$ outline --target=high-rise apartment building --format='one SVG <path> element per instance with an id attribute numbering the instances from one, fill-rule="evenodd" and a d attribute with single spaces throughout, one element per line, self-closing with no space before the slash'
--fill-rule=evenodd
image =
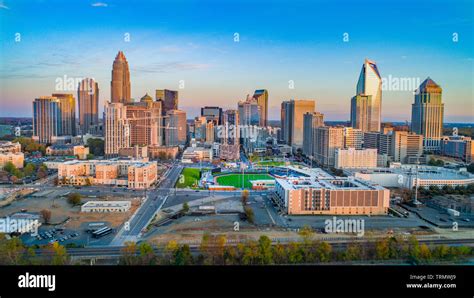
<path id="1" fill-rule="evenodd" d="M 392 136 L 391 145 L 391 156 L 393 157 L 393 161 L 397 162 L 408 163 L 413 163 L 422 156 L 423 152 L 423 137 L 420 135 L 411 133 L 404 131 L 393 131 L 391 135 Z"/>
<path id="2" fill-rule="evenodd" d="M 354 169 L 357 168 L 377 168 L 377 149 L 366 149 L 360 150 L 352 148 L 344 149 L 337 148 L 335 154 L 335 168 L 339 169 L 350 168 Z"/>
<path id="3" fill-rule="evenodd" d="M 319 127 L 324 126 L 324 114 L 317 112 L 309 113 L 304 114 L 303 125 L 303 146 L 302 150 L 304 155 L 311 158 L 314 156 L 314 149 L 315 145 L 314 140 L 315 128 Z"/>
<path id="4" fill-rule="evenodd" d="M 59 99 L 55 97 L 47 96 L 36 98 L 33 102 L 33 138 L 40 143 L 44 144 L 48 143 L 52 143 L 53 137 L 60 135 L 62 122 L 61 120 L 60 103 Z"/>
<path id="5" fill-rule="evenodd" d="M 382 79 L 378 69 L 376 63 L 370 60 L 365 59 L 359 78 L 356 89 L 356 95 L 355 100 L 353 99 L 351 106 L 351 122 L 353 127 L 361 129 L 364 131 L 380 131 L 381 127 L 381 112 L 382 90 Z M 358 95 L 362 95 L 366 96 L 365 100 L 363 97 L 357 98 Z M 357 122 L 361 122 L 360 126 L 354 126 Z M 365 110 L 364 106 L 364 101 L 366 101 L 367 107 Z M 367 128 L 363 127 L 366 121 Z"/>
<path id="6" fill-rule="evenodd" d="M 344 127 L 331 127 L 325 126 L 316 128 L 314 138 L 315 138 L 314 157 L 315 161 L 319 164 L 326 167 L 333 167 L 335 164 L 335 155 L 336 149 L 340 148 L 344 148 Z"/>
<path id="7" fill-rule="evenodd" d="M 126 105 L 126 113 L 130 129 L 130 146 L 146 146 L 150 145 L 155 146 L 160 146 L 162 143 L 162 129 L 161 102 L 156 102 L 147 94 L 141 98 L 140 102 Z"/>
<path id="8" fill-rule="evenodd" d="M 59 135 L 66 136 L 76 136 L 76 125 L 75 108 L 76 110 L 75 99 L 72 94 L 59 93 L 55 93 L 51 95 L 59 100 L 59 109 L 61 116 L 61 125 Z"/>
<path id="9" fill-rule="evenodd" d="M 78 90 L 78 101 L 79 119 L 79 123 L 80 129 L 82 134 L 90 133 L 90 126 L 97 126 L 99 123 L 98 109 L 99 101 L 99 92 L 98 83 L 92 79 L 86 78 L 79 83 Z"/>
<path id="10" fill-rule="evenodd" d="M 442 88 L 431 79 L 428 77 L 415 92 L 415 100 L 412 106 L 411 130 L 415 133 L 419 134 L 423 136 L 423 146 L 425 151 L 440 151 L 440 143 L 443 131 L 444 104 L 442 102 Z"/>
<path id="11" fill-rule="evenodd" d="M 284 122 L 282 128 L 284 132 L 284 136 L 286 143 L 294 148 L 303 148 L 303 123 L 304 114 L 309 113 L 313 113 L 315 110 L 315 100 L 291 100 L 286 102 L 282 103 L 282 113 L 284 109 Z"/>
<path id="12" fill-rule="evenodd" d="M 111 103 L 129 103 L 132 101 L 131 96 L 130 73 L 128 63 L 124 54 L 122 51 L 119 51 L 113 63 L 112 73 L 111 88 Z"/>
<path id="13" fill-rule="evenodd" d="M 167 112 L 167 116 L 165 119 L 165 140 L 166 140 L 165 144 L 168 146 L 174 146 L 185 145 L 187 140 L 187 131 L 186 112 L 179 110 L 172 110 Z"/>
<path id="14" fill-rule="evenodd" d="M 358 150 L 362 149 L 364 137 L 364 133 L 361 129 L 357 129 L 350 127 L 344 127 L 344 148 L 348 149 L 349 148 L 353 148 Z"/>
<path id="15" fill-rule="evenodd" d="M 260 90 L 255 90 L 253 97 L 257 102 L 257 103 L 260 107 L 260 126 L 264 126 L 264 127 L 268 126 L 268 91 L 265 89 L 258 89 Z"/>
<path id="16" fill-rule="evenodd" d="M 130 125 L 127 116 L 127 106 L 122 103 L 116 102 L 111 103 L 107 102 L 104 108 L 104 117 L 105 155 L 110 157 L 117 156 L 120 148 L 126 148 L 130 147 Z"/>
<path id="17" fill-rule="evenodd" d="M 167 115 L 167 112 L 173 110 L 178 110 L 178 91 L 176 91 L 165 89 L 159 89 L 155 91 L 155 97 L 156 101 L 158 101 L 162 102 L 162 114 L 163 116 Z"/>

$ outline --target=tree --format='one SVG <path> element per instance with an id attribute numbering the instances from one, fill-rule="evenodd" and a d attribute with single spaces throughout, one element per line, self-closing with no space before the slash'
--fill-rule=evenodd
<path id="1" fill-rule="evenodd" d="M 249 191 L 247 190 L 243 190 L 241 196 L 242 204 L 245 206 L 247 203 L 249 195 Z"/>
<path id="2" fill-rule="evenodd" d="M 360 260 L 362 257 L 362 249 L 359 243 L 350 243 L 344 253 L 343 258 L 343 259 L 347 261 L 356 260 Z"/>
<path id="3" fill-rule="evenodd" d="M 17 265 L 21 263 L 25 250 L 25 248 L 22 242 L 19 238 L 6 239 L 1 233 L 0 236 L 0 265 Z"/>
<path id="4" fill-rule="evenodd" d="M 74 206 L 81 204 L 81 200 L 82 198 L 81 194 L 77 193 L 72 193 L 68 195 L 68 203 L 69 203 Z"/>
<path id="5" fill-rule="evenodd" d="M 44 223 L 49 224 L 51 219 L 51 211 L 49 210 L 44 209 L 40 211 L 41 216 L 42 215 L 44 222 Z"/>
<path id="6" fill-rule="evenodd" d="M 307 244 L 308 244 L 313 236 L 313 231 L 311 227 L 307 225 L 305 225 L 298 233 L 302 238 L 304 243 Z"/>
<path id="7" fill-rule="evenodd" d="M 188 213 L 190 208 L 188 202 L 184 202 L 182 206 L 182 210 L 184 213 Z"/>
<path id="8" fill-rule="evenodd" d="M 88 155 L 87 153 L 86 159 L 89 160 L 94 159 L 95 155 L 91 153 L 89 153 Z"/>
<path id="9" fill-rule="evenodd" d="M 68 255 L 67 255 L 65 247 L 61 245 L 56 241 L 49 245 L 49 249 L 52 255 L 51 265 L 64 265 L 68 263 Z"/>
<path id="10" fill-rule="evenodd" d="M 90 153 L 94 155 L 95 156 L 103 156 L 104 154 L 104 144 L 105 146 L 104 140 L 102 140 L 98 138 L 91 138 L 87 140 L 87 145 L 89 148 Z"/>
<path id="11" fill-rule="evenodd" d="M 29 163 L 24 167 L 23 171 L 25 176 L 30 176 L 34 174 L 36 169 L 35 165 L 33 163 Z"/>
<path id="12" fill-rule="evenodd" d="M 329 262 L 331 259 L 332 251 L 332 247 L 328 242 L 322 241 L 324 242 L 320 242 L 318 246 L 317 245 L 316 253 L 318 257 L 321 262 Z"/>
<path id="13" fill-rule="evenodd" d="M 42 179 L 46 177 L 47 177 L 48 174 L 47 169 L 47 168 L 43 163 L 39 168 L 37 172 L 37 177 L 38 179 Z"/>
<path id="14" fill-rule="evenodd" d="M 429 248 L 426 244 L 422 244 L 419 249 L 419 256 L 422 260 L 427 261 L 427 262 L 431 260 L 432 256 L 431 252 Z"/>
<path id="15" fill-rule="evenodd" d="M 247 206 L 245 206 L 244 209 L 245 214 L 248 222 L 252 224 L 254 223 L 254 213 L 252 209 L 253 208 L 251 208 Z"/>
<path id="16" fill-rule="evenodd" d="M 140 263 L 143 265 L 152 265 L 156 264 L 156 256 L 152 246 L 149 243 L 145 242 L 140 243 L 140 244 L 138 248 L 140 259 Z"/>
<path id="17" fill-rule="evenodd" d="M 193 263 L 193 259 L 191 254 L 189 245 L 185 244 L 175 250 L 174 257 L 174 264 L 177 265 L 190 265 Z"/>
<path id="18" fill-rule="evenodd" d="M 136 257 L 137 248 L 136 243 L 131 241 L 127 241 L 121 251 L 121 254 L 119 263 L 123 265 L 135 265 L 137 262 L 137 255 Z"/>
<path id="19" fill-rule="evenodd" d="M 258 241 L 259 253 L 259 263 L 262 264 L 269 264 L 273 263 L 273 259 L 272 244 L 270 238 L 264 235 L 261 235 Z"/>
<path id="20" fill-rule="evenodd" d="M 388 240 L 387 238 L 383 238 L 385 239 L 378 240 L 375 245 L 375 255 L 377 259 L 386 260 L 384 259 L 389 259 L 390 254 L 389 253 L 389 245 Z"/>
<path id="21" fill-rule="evenodd" d="M 6 162 L 3 168 L 3 170 L 9 173 L 9 174 L 13 174 L 17 169 L 15 165 L 10 161 Z"/>

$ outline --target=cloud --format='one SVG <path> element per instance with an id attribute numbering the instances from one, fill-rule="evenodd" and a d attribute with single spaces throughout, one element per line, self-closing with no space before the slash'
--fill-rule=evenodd
<path id="1" fill-rule="evenodd" d="M 92 3 L 91 6 L 96 7 L 108 7 L 108 4 L 103 2 L 95 2 L 97 3 Z"/>
<path id="2" fill-rule="evenodd" d="M 0 9 L 5 9 L 9 10 L 9 6 L 8 8 L 4 3 L 4 1 L 0 1 Z"/>

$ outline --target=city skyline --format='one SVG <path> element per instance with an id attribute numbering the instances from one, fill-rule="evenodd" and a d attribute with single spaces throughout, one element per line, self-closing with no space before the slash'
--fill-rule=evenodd
<path id="1" fill-rule="evenodd" d="M 288 10 L 289 23 L 286 28 L 273 17 L 286 8 L 276 2 L 271 9 L 263 9 L 265 2 L 252 3 L 252 9 L 265 11 L 268 22 L 258 26 L 249 18 L 247 1 L 235 2 L 231 13 L 226 11 L 227 6 L 215 7 L 218 20 L 206 19 L 196 26 L 185 19 L 194 13 L 205 16 L 211 15 L 193 2 L 155 4 L 145 1 L 133 8 L 141 16 L 139 21 L 120 25 L 120 19 L 130 17 L 127 4 L 115 1 L 106 1 L 105 6 L 95 6 L 90 3 L 78 3 L 77 11 L 66 10 L 66 6 L 54 1 L 39 6 L 36 2 L 16 2 L 4 1 L 5 8 L 0 10 L 6 25 L 0 29 L 2 33 L 1 108 L 0 116 L 31 116 L 31 100 L 54 93 L 77 93 L 77 85 L 72 91 L 55 90 L 56 80 L 66 78 L 95 78 L 101 91 L 99 110 L 100 115 L 106 101 L 110 101 L 111 70 L 113 59 L 118 51 L 123 51 L 130 65 L 131 97 L 138 101 L 145 93 L 152 94 L 158 89 L 177 90 L 180 94 L 180 109 L 186 111 L 189 119 L 199 115 L 200 107 L 217 105 L 225 109 L 235 109 L 239 101 L 259 88 L 268 90 L 269 120 L 279 120 L 281 102 L 292 99 L 311 98 L 316 100 L 318 111 L 324 113 L 327 121 L 348 121 L 350 117 L 350 100 L 354 95 L 361 66 L 366 58 L 376 61 L 382 77 L 388 79 L 412 79 L 416 81 L 405 91 L 383 89 L 382 121 L 410 121 L 413 92 L 426 77 L 432 77 L 444 89 L 445 122 L 473 122 L 472 103 L 473 96 L 472 77 L 472 21 L 468 15 L 468 2 L 456 1 L 448 8 L 450 15 L 441 21 L 433 17 L 442 7 L 430 7 L 432 14 L 424 14 L 422 19 L 417 18 L 417 3 L 383 15 L 385 30 L 366 27 L 367 22 L 356 17 L 361 8 L 344 1 L 346 8 L 339 11 L 338 22 L 331 21 L 331 4 L 323 7 L 329 12 L 327 16 L 317 9 L 321 3 L 297 3 Z M 60 31 L 56 31 L 54 22 L 42 21 L 36 27 L 31 26 L 40 20 L 35 13 L 49 9 L 70 14 L 70 22 L 63 23 Z M 152 8 L 168 11 L 156 22 L 149 21 Z M 224 17 L 230 18 L 224 27 L 213 25 Z M 394 24 L 401 15 L 409 24 Z M 173 18 L 172 9 L 180 9 L 180 16 Z M 374 7 L 374 15 L 385 6 Z M 323 24 L 330 30 L 318 31 Z M 294 82 L 294 89 L 289 89 L 290 81 Z M 428 32 L 420 39 L 420 32 Z M 455 32 L 459 40 L 453 42 Z M 81 13 L 86 17 L 78 19 Z"/>

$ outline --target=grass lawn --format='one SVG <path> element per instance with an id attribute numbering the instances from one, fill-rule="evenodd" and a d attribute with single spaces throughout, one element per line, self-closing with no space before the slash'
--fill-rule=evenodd
<path id="1" fill-rule="evenodd" d="M 181 174 L 182 175 L 184 176 L 184 182 L 182 178 L 183 177 L 178 178 L 178 181 L 176 185 L 177 188 L 184 188 L 197 186 L 198 181 L 200 178 L 200 169 L 196 168 L 184 168 Z"/>
<path id="2" fill-rule="evenodd" d="M 260 161 L 256 163 L 259 166 L 282 166 L 286 165 L 286 162 L 282 161 Z M 289 164 L 291 164 L 290 162 Z"/>
<path id="3" fill-rule="evenodd" d="M 233 186 L 237 188 L 242 188 L 242 174 L 232 174 L 223 176 L 217 178 L 217 183 L 220 185 Z M 244 187 L 247 188 L 251 188 L 251 183 L 248 181 L 253 180 L 264 180 L 275 179 L 269 175 L 265 174 L 244 174 Z"/>

